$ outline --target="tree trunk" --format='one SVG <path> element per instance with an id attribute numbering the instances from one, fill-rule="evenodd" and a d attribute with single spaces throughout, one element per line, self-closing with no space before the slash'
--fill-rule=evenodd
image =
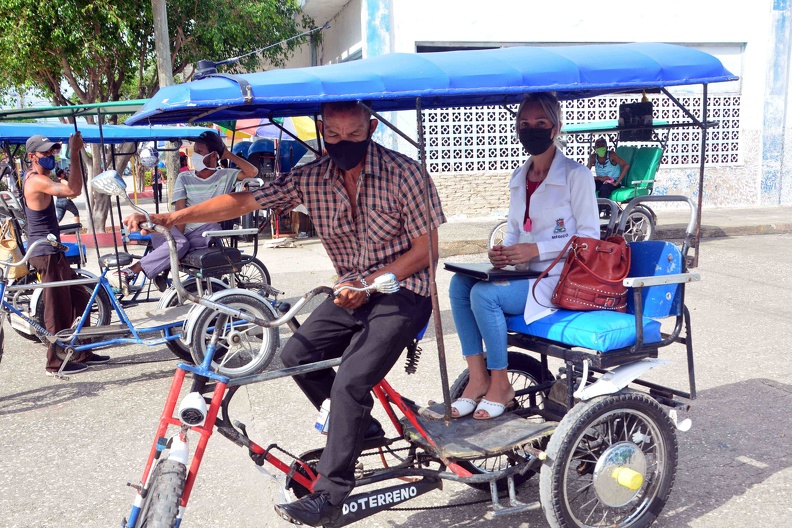
<path id="1" fill-rule="evenodd" d="M 110 205 L 110 197 L 91 191 L 90 194 L 91 217 L 93 220 L 93 225 L 88 228 L 98 233 L 104 233 Z M 97 144 L 91 144 L 92 156 L 92 162 L 89 169 L 89 174 L 88 181 L 102 172 L 102 158 L 101 145 Z"/>
<path id="2" fill-rule="evenodd" d="M 166 0 L 151 0 L 154 25 L 154 35 L 157 63 L 158 78 L 160 87 L 174 85 L 172 60 L 171 55 L 166 4 Z M 168 202 L 172 196 L 174 183 L 179 172 L 179 161 L 178 150 L 166 152 L 167 190 Z"/>

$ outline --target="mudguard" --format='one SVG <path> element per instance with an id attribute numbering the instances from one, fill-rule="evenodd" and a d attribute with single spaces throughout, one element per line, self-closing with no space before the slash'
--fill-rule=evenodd
<path id="1" fill-rule="evenodd" d="M 670 363 L 670 361 L 665 360 L 645 358 L 639 361 L 617 367 L 610 371 L 604 374 L 593 383 L 586 386 L 582 386 L 575 391 L 575 397 L 579 398 L 584 401 L 603 395 L 616 393 L 628 385 L 628 384 L 653 368 L 660 365 Z M 583 379 L 587 379 L 588 364 L 584 363 L 585 366 Z"/>

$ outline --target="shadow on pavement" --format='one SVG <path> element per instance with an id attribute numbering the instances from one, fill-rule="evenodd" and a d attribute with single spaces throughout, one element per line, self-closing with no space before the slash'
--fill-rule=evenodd
<path id="1" fill-rule="evenodd" d="M 0 416 L 39 410 L 43 408 L 55 406 L 80 398 L 89 398 L 98 396 L 103 389 L 109 386 L 117 387 L 146 382 L 173 376 L 173 369 L 169 368 L 155 372 L 142 374 L 128 378 L 102 382 L 98 381 L 79 381 L 78 374 L 65 381 L 53 380 L 53 384 L 5 396 L 0 401 Z"/>

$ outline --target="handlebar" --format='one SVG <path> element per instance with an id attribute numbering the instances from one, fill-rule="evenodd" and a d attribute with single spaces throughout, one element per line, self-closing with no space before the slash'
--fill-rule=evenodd
<path id="1" fill-rule="evenodd" d="M 233 309 L 219 303 L 203 298 L 193 301 L 225 314 L 244 319 L 264 328 L 272 328 L 281 326 L 290 320 L 314 297 L 318 295 L 336 295 L 341 291 L 348 289 L 356 291 L 375 291 L 388 294 L 397 292 L 400 287 L 396 276 L 391 273 L 385 273 L 375 279 L 371 285 L 363 288 L 357 288 L 350 286 L 343 286 L 335 290 L 326 286 L 317 287 L 308 292 L 295 303 L 288 312 L 275 320 L 266 320 L 253 316 L 249 313 Z"/>
<path id="2" fill-rule="evenodd" d="M 249 235 L 253 235 L 258 233 L 258 228 L 249 228 L 247 229 L 225 230 L 218 230 L 204 231 L 202 234 L 203 237 L 228 237 Z"/>

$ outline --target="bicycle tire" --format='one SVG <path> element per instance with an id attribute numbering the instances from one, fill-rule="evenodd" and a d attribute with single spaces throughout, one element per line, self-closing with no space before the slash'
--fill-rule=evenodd
<path id="1" fill-rule="evenodd" d="M 263 328 L 251 323 L 231 317 L 231 321 L 227 323 L 219 340 L 217 349 L 211 366 L 214 371 L 230 378 L 235 378 L 260 373 L 267 367 L 274 357 L 280 345 L 278 328 Z M 193 321 L 186 324 L 191 329 L 190 346 L 195 364 L 201 364 L 205 358 L 207 344 L 212 337 L 215 322 L 219 314 L 208 307 L 202 306 L 190 314 Z M 255 294 L 239 290 L 231 290 L 235 293 L 229 293 L 219 298 L 212 296 L 211 300 L 240 311 L 246 311 L 263 319 L 274 320 L 276 315 L 272 307 Z"/>
<path id="2" fill-rule="evenodd" d="M 112 317 L 113 310 L 111 302 L 105 288 L 100 288 L 98 293 L 94 300 L 90 313 L 90 326 L 93 327 L 109 325 Z M 33 319 L 43 327 L 45 327 L 44 318 L 44 296 L 40 295 L 37 300 L 36 313 Z M 89 295 L 93 293 L 93 288 L 85 285 L 83 287 Z M 44 345 L 48 344 L 43 338 L 43 336 L 36 336 Z"/>
<path id="3" fill-rule="evenodd" d="M 488 240 L 488 249 L 492 249 L 495 245 L 502 245 L 505 239 L 508 222 L 504 220 L 495 226 L 490 233 Z"/>
<path id="4" fill-rule="evenodd" d="M 193 363 L 193 358 L 190 348 L 181 337 L 180 339 L 170 340 L 165 343 L 168 349 L 178 358 L 189 363 Z M 198 295 L 198 287 L 195 279 L 183 283 L 184 288 L 190 293 Z M 178 295 L 174 295 L 157 308 L 169 308 L 179 305 L 179 300 Z M 212 281 L 212 287 L 214 291 L 225 289 L 225 284 L 219 281 L 210 279 Z M 163 329 L 161 332 L 162 337 L 166 337 L 166 333 Z M 185 329 L 182 326 L 182 331 Z"/>
<path id="5" fill-rule="evenodd" d="M 140 513 L 140 528 L 172 528 L 176 526 L 180 502 L 184 490 L 186 479 L 186 468 L 184 464 L 170 459 L 159 462 L 154 469 Z"/>
<path id="6" fill-rule="evenodd" d="M 258 258 L 253 257 L 236 272 L 234 274 L 236 287 L 256 291 L 260 290 L 267 286 L 271 285 L 271 277 L 267 268 Z M 227 274 L 222 277 L 222 281 L 230 286 L 231 282 L 230 278 L 232 274 Z"/>

